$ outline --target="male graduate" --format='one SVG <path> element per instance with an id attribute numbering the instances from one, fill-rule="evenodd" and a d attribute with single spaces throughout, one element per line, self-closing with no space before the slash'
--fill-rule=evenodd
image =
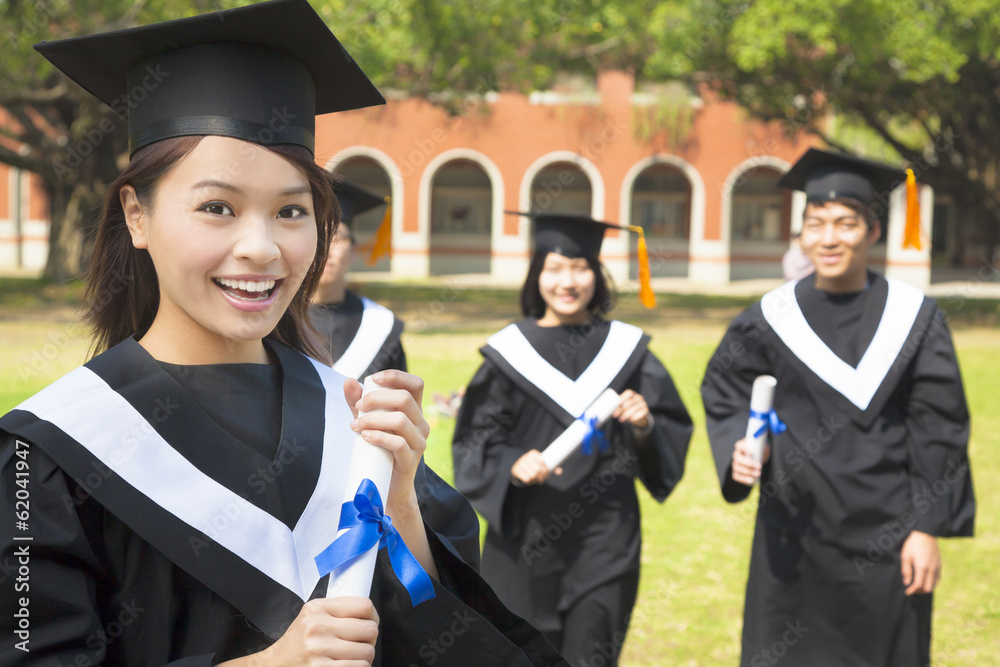
<path id="1" fill-rule="evenodd" d="M 731 503 L 744 500 L 759 480 L 760 492 L 745 603 L 741 666 L 754 667 L 776 663 L 807 666 L 896 667 L 929 665 L 933 589 L 942 574 L 937 537 L 972 536 L 975 508 L 968 457 L 969 418 L 955 352 L 943 313 L 916 288 L 867 270 L 868 253 L 882 232 L 871 207 L 904 178 L 903 171 L 844 155 L 811 148 L 778 183 L 807 193 L 800 243 L 816 273 L 774 290 L 734 320 L 708 366 L 702 389 L 709 435 L 724 498 Z M 771 441 L 758 464 L 745 441 L 752 382 L 763 373 L 777 378 L 773 412 L 788 430 L 772 419 Z"/>
<path id="2" fill-rule="evenodd" d="M 405 354 L 400 340 L 403 324 L 388 309 L 347 289 L 347 276 L 356 253 L 356 246 L 352 229 L 353 217 L 387 203 L 385 199 L 349 181 L 339 180 L 333 185 L 343 217 L 331 244 L 330 253 L 310 311 L 312 323 L 320 334 L 334 361 L 334 370 L 359 380 L 380 370 L 392 369 L 407 370 Z"/>

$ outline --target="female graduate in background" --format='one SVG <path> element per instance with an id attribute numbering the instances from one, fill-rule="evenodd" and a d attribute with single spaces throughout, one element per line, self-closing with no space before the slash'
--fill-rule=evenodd
<path id="1" fill-rule="evenodd" d="M 6 579 L 0 601 L 0 665 L 156 665 L 469 664 L 489 654 L 497 665 L 564 664 L 539 633 L 504 608 L 477 574 L 458 557 L 445 535 L 428 527 L 413 485 L 429 429 L 420 411 L 422 382 L 407 373 L 385 370 L 377 380 L 386 388 L 361 398 L 360 384 L 328 369 L 329 359 L 307 324 L 306 311 L 339 217 L 329 178 L 313 159 L 314 114 L 381 103 L 382 99 L 305 0 L 281 0 L 210 15 L 45 45 L 39 48 L 58 68 L 109 104 L 144 97 L 129 110 L 130 163 L 110 187 L 97 232 L 87 296 L 98 355 L 0 419 L 0 515 L 24 514 L 18 534 L 0 533 L 0 559 L 30 568 L 30 587 Z M 314 558 L 336 538 L 354 432 L 393 453 L 394 465 L 384 510 L 430 580 L 434 595 L 416 608 L 382 551 L 370 598 L 323 598 L 327 583 Z"/>
<path id="2" fill-rule="evenodd" d="M 663 502 L 681 478 L 693 425 L 665 368 L 647 348 L 649 338 L 639 328 L 606 319 L 612 298 L 597 255 L 608 225 L 584 217 L 559 214 L 535 214 L 535 251 L 521 295 L 521 309 L 526 318 L 493 335 L 481 351 L 485 360 L 469 384 L 458 417 L 453 446 L 456 486 L 489 522 L 482 557 L 482 573 L 510 608 L 543 631 L 571 664 L 617 664 L 639 585 L 640 518 L 634 480 L 638 476 L 657 500 Z M 552 476 L 539 453 L 563 432 L 609 386 L 621 394 L 620 403 L 605 427 L 591 439 L 590 453 L 574 452 Z"/>

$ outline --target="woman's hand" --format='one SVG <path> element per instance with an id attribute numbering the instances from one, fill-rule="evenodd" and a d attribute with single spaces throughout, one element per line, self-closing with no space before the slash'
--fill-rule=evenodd
<path id="1" fill-rule="evenodd" d="M 358 411 L 367 413 L 353 421 L 350 427 L 370 443 L 388 450 L 393 454 L 394 465 L 388 498 L 384 499 L 387 514 L 393 517 L 395 512 L 418 511 L 416 494 L 413 487 L 413 481 L 420 459 L 426 448 L 426 440 L 431 428 L 422 413 L 421 404 L 424 385 L 420 377 L 397 370 L 387 370 L 374 374 L 373 379 L 380 387 L 362 398 L 362 387 L 357 381 L 349 379 L 345 384 L 345 396 L 357 418 Z"/>
<path id="2" fill-rule="evenodd" d="M 515 461 L 510 472 L 511 478 L 521 485 L 529 485 L 542 484 L 553 474 L 561 474 L 562 468 L 557 468 L 553 471 L 549 470 L 539 450 L 534 449 L 527 452 Z"/>
<path id="3" fill-rule="evenodd" d="M 630 424 L 640 430 L 647 428 L 650 415 L 650 411 L 647 403 L 643 396 L 633 390 L 629 389 L 621 393 L 618 406 L 612 413 L 611 417 L 616 419 L 620 422 Z"/>
<path id="4" fill-rule="evenodd" d="M 410 550 L 431 577 L 437 579 L 438 575 L 427 539 L 414 485 L 414 477 L 425 449 L 430 427 L 423 415 L 421 406 L 424 384 L 420 377 L 398 370 L 384 370 L 371 376 L 380 388 L 362 397 L 362 386 L 356 380 L 348 379 L 344 386 L 345 396 L 356 417 L 350 427 L 369 443 L 392 452 L 394 462 L 388 497 L 384 499 L 386 513 Z M 358 411 L 366 413 L 357 418 Z"/>
<path id="5" fill-rule="evenodd" d="M 370 665 L 375 657 L 375 647 L 379 626 L 379 617 L 371 601 L 365 598 L 353 597 L 319 598 L 306 603 L 283 636 L 271 646 L 261 652 L 244 658 L 222 663 L 221 667 L 261 667 L 265 665 L 279 665 L 283 667 L 309 667 L 321 665 L 336 665 L 340 667 L 364 667 Z"/>
<path id="6" fill-rule="evenodd" d="M 733 480 L 751 487 L 761 476 L 763 463 L 768 461 L 770 456 L 770 444 L 765 444 L 763 455 L 763 461 L 759 463 L 752 457 L 746 438 L 736 441 L 732 458 L 732 476 Z"/>

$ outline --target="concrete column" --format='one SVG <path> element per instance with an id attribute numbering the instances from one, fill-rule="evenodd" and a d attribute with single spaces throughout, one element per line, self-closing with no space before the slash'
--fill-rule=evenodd
<path id="1" fill-rule="evenodd" d="M 932 235 L 933 205 L 933 191 L 931 187 L 918 184 L 921 217 L 921 250 L 902 249 L 904 235 L 906 214 L 906 190 L 904 184 L 892 192 L 886 236 L 886 275 L 903 281 L 925 290 L 930 285 L 930 239 Z"/>

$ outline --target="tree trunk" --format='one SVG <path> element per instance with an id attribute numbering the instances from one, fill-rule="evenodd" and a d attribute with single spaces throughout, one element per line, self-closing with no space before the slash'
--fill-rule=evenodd
<path id="1" fill-rule="evenodd" d="M 49 252 L 43 276 L 46 280 L 54 282 L 63 282 L 80 276 L 82 247 L 81 218 L 82 214 L 81 205 L 86 198 L 81 185 L 69 186 L 58 183 L 47 186 L 50 202 L 50 215 Z"/>

